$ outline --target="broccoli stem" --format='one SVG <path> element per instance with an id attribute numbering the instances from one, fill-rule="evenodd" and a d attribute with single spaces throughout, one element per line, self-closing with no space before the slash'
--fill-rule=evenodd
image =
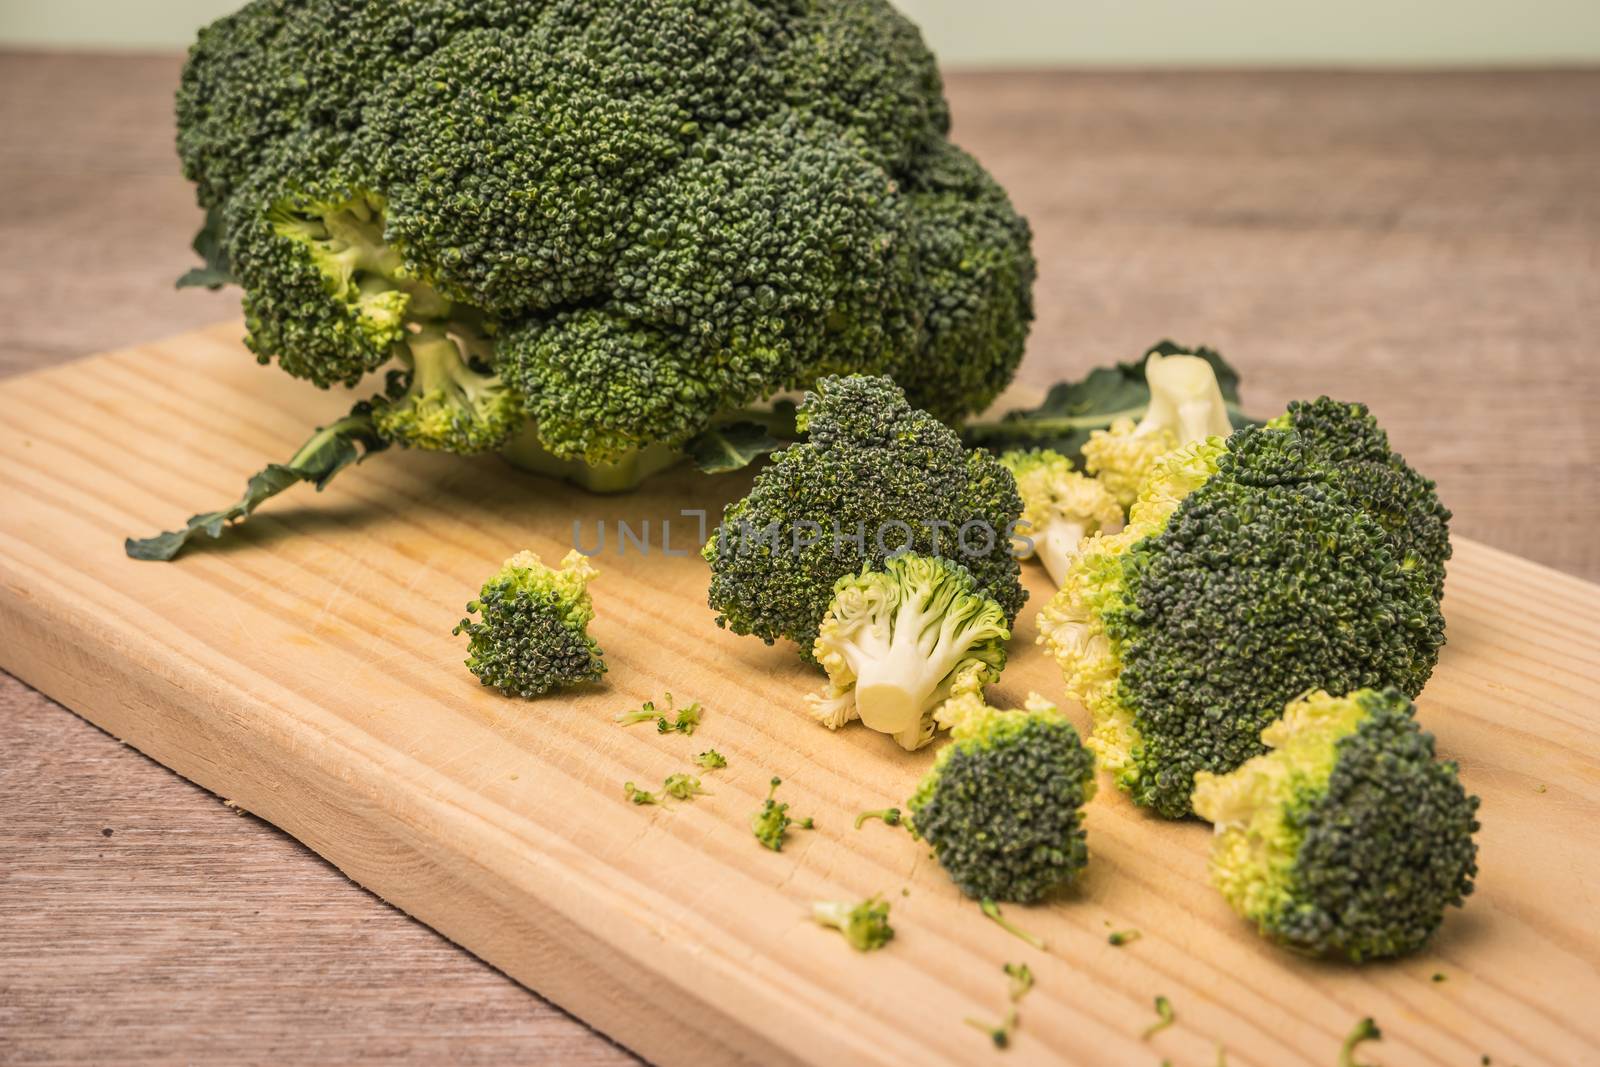
<path id="1" fill-rule="evenodd" d="M 485 393 L 499 386 L 498 378 L 477 373 L 468 366 L 456 341 L 440 325 L 424 324 L 415 331 L 404 347 L 414 375 L 413 392 L 423 396 L 439 394 L 459 403 L 471 404 L 481 399 Z"/>
<path id="2" fill-rule="evenodd" d="M 1058 519 L 1046 524 L 1041 536 L 1035 540 L 1034 550 L 1054 583 L 1058 588 L 1064 584 L 1072 560 L 1077 556 L 1079 546 L 1087 530 L 1086 523 Z"/>

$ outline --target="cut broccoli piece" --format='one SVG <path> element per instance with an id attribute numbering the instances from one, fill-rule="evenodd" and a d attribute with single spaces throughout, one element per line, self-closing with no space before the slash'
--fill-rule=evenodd
<path id="1" fill-rule="evenodd" d="M 802 658 L 815 661 L 818 633 L 840 579 L 867 569 L 881 571 L 890 558 L 906 553 L 948 557 L 970 570 L 976 591 L 1000 604 L 1008 626 L 1025 600 L 1009 539 L 1022 510 L 1014 479 L 994 457 L 983 451 L 967 452 L 954 432 L 927 414 L 911 407 L 902 391 L 889 379 L 854 376 L 822 380 L 800 408 L 799 423 L 808 440 L 779 451 L 745 498 L 727 507 L 723 522 L 702 553 L 713 571 L 708 599 L 721 624 L 736 633 L 797 642 Z"/>
<path id="2" fill-rule="evenodd" d="M 1093 759 L 1081 743 L 1076 730 L 1052 704 L 1035 694 L 1029 697 L 1026 710 L 1002 711 L 988 706 L 975 694 L 952 701 L 952 736 L 906 805 L 912 831 L 928 844 L 958 887 L 970 897 L 1028 903 L 1071 881 L 1089 859 L 1081 810 L 1095 792 Z"/>
<path id="3" fill-rule="evenodd" d="M 1124 509 L 1133 506 L 1144 477 L 1161 456 L 1179 446 L 1201 442 L 1212 436 L 1227 436 L 1233 429 L 1213 364 L 1198 356 L 1150 353 L 1145 364 L 1145 377 L 1150 389 L 1150 404 L 1136 425 L 1129 417 L 1115 421 L 1108 430 L 1095 430 L 1083 447 L 1085 470 L 1095 476 Z"/>
<path id="4" fill-rule="evenodd" d="M 854 821 L 854 828 L 858 830 L 870 819 L 880 819 L 888 826 L 899 826 L 902 820 L 901 809 L 892 807 L 886 809 L 863 812 L 857 815 Z"/>
<path id="5" fill-rule="evenodd" d="M 1041 635 L 1062 668 L 1070 695 L 1090 709 L 1095 728 L 1088 742 L 1104 766 L 1137 802 L 1171 818 L 1186 816 L 1195 771 L 1227 772 L 1262 751 L 1259 732 L 1297 694 L 1322 685 L 1342 690 L 1393 685 L 1414 696 L 1428 679 L 1445 636 L 1432 574 L 1396 555 L 1388 531 L 1345 486 L 1342 474 L 1293 429 L 1251 428 L 1169 452 L 1149 474 L 1122 533 L 1092 537 L 1072 564 L 1060 592 L 1039 615 Z"/>
<path id="6" fill-rule="evenodd" d="M 1364 1067 L 1355 1060 L 1356 1048 L 1363 1043 L 1382 1040 L 1382 1034 L 1380 1029 L 1371 1017 L 1365 1017 L 1358 1022 L 1341 1044 L 1338 1063 L 1338 1067 Z M 1483 1062 L 1487 1065 L 1489 1057 L 1483 1056 Z"/>
<path id="7" fill-rule="evenodd" d="M 695 756 L 694 761 L 698 767 L 709 770 L 723 769 L 727 767 L 727 760 L 721 753 L 714 749 L 710 749 Z"/>
<path id="8" fill-rule="evenodd" d="M 1157 1033 L 1173 1025 L 1176 1020 L 1175 1012 L 1168 998 L 1163 995 L 1159 995 L 1154 998 L 1154 1005 L 1157 1016 L 1157 1020 L 1145 1028 L 1141 1035 L 1142 1040 L 1148 1040 Z"/>
<path id="9" fill-rule="evenodd" d="M 1124 527 L 1124 505 L 1098 480 L 1073 470 L 1071 460 L 1054 450 L 1009 451 L 1002 456 L 1002 463 L 1014 474 L 1024 506 L 1022 534 L 1031 542 L 1033 555 L 1038 557 L 1058 587 L 1063 583 L 1071 559 L 1077 555 L 1083 538 L 1097 532 L 1116 533 Z"/>
<path id="10" fill-rule="evenodd" d="M 796 819 L 788 814 L 789 804 L 777 802 L 775 798 L 776 789 L 781 785 L 781 778 L 773 777 L 769 784 L 769 792 L 762 806 L 752 817 L 752 830 L 758 841 L 765 847 L 775 851 L 781 851 L 790 825 L 803 829 L 814 829 L 813 818 Z"/>
<path id="11" fill-rule="evenodd" d="M 453 632 L 469 635 L 468 668 L 486 685 L 523 697 L 535 697 L 550 691 L 600 679 L 606 670 L 600 647 L 586 632 L 595 614 L 587 586 L 599 573 L 580 552 L 570 551 L 558 570 L 546 567 L 532 551 L 512 556 L 484 585 L 477 599 L 466 608 L 479 619 L 463 619 Z"/>
<path id="12" fill-rule="evenodd" d="M 1017 926 L 1004 917 L 997 903 L 993 900 L 985 899 L 979 902 L 982 914 L 1008 933 L 1041 951 L 1046 951 L 1048 947 L 1046 942 L 1040 937 Z"/>
<path id="13" fill-rule="evenodd" d="M 889 922 L 890 905 L 879 894 L 859 903 L 829 901 L 814 903 L 812 912 L 813 918 L 820 924 L 837 929 L 856 950 L 864 952 L 882 948 L 894 937 L 894 931 Z"/>
<path id="14" fill-rule="evenodd" d="M 638 788 L 634 782 L 630 781 L 624 784 L 624 793 L 626 798 L 635 805 L 657 805 L 661 802 L 658 795 Z"/>
<path id="15" fill-rule="evenodd" d="M 1273 750 L 1222 776 L 1200 772 L 1195 781 L 1194 811 L 1215 824 L 1217 836 L 1211 864 L 1213 879 L 1233 907 L 1268 936 L 1300 952 L 1341 954 L 1355 961 L 1399 955 L 1419 949 L 1438 926 L 1447 907 L 1460 905 L 1473 888 L 1477 799 L 1464 793 L 1454 764 L 1434 761 L 1434 738 L 1418 728 L 1410 701 L 1398 690 L 1363 690 L 1341 698 L 1319 691 L 1288 705 L 1283 717 L 1262 730 L 1262 742 Z"/>
<path id="16" fill-rule="evenodd" d="M 1003 970 L 1010 980 L 1008 990 L 1008 995 L 1013 1003 L 1018 1002 L 1034 987 L 1034 975 L 1026 963 L 1009 963 L 1003 964 Z"/>
<path id="17" fill-rule="evenodd" d="M 934 737 L 938 710 L 954 696 L 975 692 L 999 677 L 1006 661 L 1005 642 L 1011 637 L 1002 606 L 977 592 L 971 572 L 948 560 L 909 555 L 886 560 L 881 571 L 868 570 L 839 580 L 812 653 L 828 674 L 830 682 L 822 694 L 807 698 L 821 723 L 835 729 L 858 717 L 868 728 L 890 735 L 907 751 L 918 749 Z"/>
<path id="18" fill-rule="evenodd" d="M 712 795 L 703 789 L 699 778 L 685 773 L 675 773 L 666 778 L 663 785 L 663 793 L 679 800 L 689 800 L 697 796 Z"/>

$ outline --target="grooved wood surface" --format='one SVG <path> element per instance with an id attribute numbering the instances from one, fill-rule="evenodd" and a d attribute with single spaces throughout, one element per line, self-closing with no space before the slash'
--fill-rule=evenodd
<path id="1" fill-rule="evenodd" d="M 1038 231 L 1041 318 L 1023 378 L 1038 384 L 1132 352 L 1162 334 L 1219 345 L 1242 365 L 1252 406 L 1269 411 L 1291 396 L 1329 391 L 1370 401 L 1401 448 L 1438 479 L 1461 532 L 1580 575 L 1600 577 L 1594 336 L 1600 323 L 1600 204 L 1592 181 L 1600 162 L 1600 71 L 1525 74 L 1018 74 L 951 77 L 959 137 L 1001 177 Z M 221 804 L 9 678 L 0 682 L 0 1062 L 628 1062 L 627 1054 L 357 888 L 293 840 Z M 233 295 L 172 292 L 197 217 L 170 150 L 175 58 L 0 54 L 0 323 L 0 375 L 222 319 L 237 307 Z M 301 428 L 282 418 L 209 476 L 221 503 L 259 460 L 291 449 Z M 1566 848 L 1568 899 L 1594 902 L 1576 845 Z M 174 497 L 148 517 L 160 525 L 205 502 Z M 1592 964 L 1569 985 L 1594 992 L 1593 943 L 1577 942 L 1572 952 Z M 1547 616 L 1572 591 L 1564 585 L 1531 601 Z M 360 521 L 336 493 L 316 504 Z M 1492 1016 L 1501 1003 L 1487 996 L 1473 1003 Z M 1471 923 L 1482 898 L 1452 924 Z M 1377 1009 L 1351 998 L 1346 1013 Z"/>
<path id="2" fill-rule="evenodd" d="M 290 496 L 224 543 L 167 566 L 124 559 L 119 538 L 236 490 L 239 466 L 334 412 L 340 398 L 311 394 L 243 358 L 232 323 L 0 384 L 0 407 L 16 414 L 0 454 L 0 654 L 7 669 L 192 780 L 285 829 L 369 888 L 645 1056 L 662 1063 L 961 1063 L 984 1054 L 984 1040 L 960 1020 L 1004 1009 L 1003 960 L 1025 959 L 1039 977 L 1010 1057 L 1020 1063 L 1207 1062 L 1220 1042 L 1234 1064 L 1325 1064 L 1360 1015 L 1381 1019 L 1386 1065 L 1471 1062 L 1578 1063 L 1599 1055 L 1600 936 L 1580 906 L 1600 878 L 1600 732 L 1591 697 L 1600 678 L 1600 589 L 1462 539 L 1445 602 L 1452 641 L 1422 703 L 1422 718 L 1483 800 L 1479 891 L 1422 955 L 1391 965 L 1355 968 L 1299 959 L 1266 945 L 1206 887 L 1207 826 L 1151 819 L 1105 783 L 1089 814 L 1092 862 L 1081 882 L 1047 906 L 1009 910 L 1053 946 L 1040 954 L 989 924 L 906 833 L 877 824 L 853 831 L 852 813 L 901 801 L 933 759 L 858 728 L 830 734 L 801 711 L 801 696 L 819 682 L 788 650 L 718 631 L 702 601 L 705 566 L 691 555 L 602 554 L 594 635 L 609 652 L 605 686 L 532 703 L 501 699 L 464 672 L 449 624 L 491 563 L 527 546 L 552 559 L 572 545 L 572 522 L 659 526 L 688 507 L 718 512 L 748 481 L 673 472 L 631 497 L 597 498 L 481 460 L 392 453 L 342 476 L 336 492 Z M 864 957 L 806 918 L 811 900 L 856 898 L 887 894 L 899 935 L 888 951 Z M 728 770 L 704 776 L 712 796 L 657 808 L 629 804 L 622 782 L 657 783 L 708 745 L 728 756 Z M 666 691 L 705 701 L 706 721 L 692 738 L 614 725 L 611 714 Z M 785 779 L 782 797 L 818 823 L 777 854 L 759 848 L 748 826 L 773 774 Z M 1037 647 L 1027 609 L 996 702 L 1059 691 L 1058 672 Z M 1139 1037 L 1157 994 L 1170 997 L 1182 1021 L 1147 1045 Z M 1145 936 L 1122 950 L 1107 945 L 1106 931 L 1132 926 Z M 1048 592 L 1041 570 L 1026 574 L 1037 604 Z"/>

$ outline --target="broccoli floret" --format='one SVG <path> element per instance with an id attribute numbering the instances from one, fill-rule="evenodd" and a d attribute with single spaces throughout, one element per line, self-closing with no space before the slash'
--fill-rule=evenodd
<path id="1" fill-rule="evenodd" d="M 1004 611 L 997 602 L 977 592 L 971 572 L 948 560 L 909 555 L 886 560 L 881 571 L 868 570 L 839 580 L 812 652 L 830 676 L 826 690 L 807 699 L 821 723 L 835 729 L 858 717 L 868 728 L 890 735 L 909 752 L 933 739 L 941 706 L 953 697 L 977 691 L 998 678 L 1006 662 L 1005 642 L 1011 638 Z"/>
<path id="2" fill-rule="evenodd" d="M 1008 987 L 1008 996 L 1013 1003 L 1018 1002 L 1032 989 L 1035 981 L 1033 973 L 1026 963 L 1008 963 L 1003 964 L 1003 970 L 1010 980 Z"/>
<path id="3" fill-rule="evenodd" d="M 1477 799 L 1463 791 L 1455 764 L 1434 760 L 1434 738 L 1418 727 L 1410 701 L 1400 691 L 1366 689 L 1340 698 L 1318 691 L 1289 705 L 1282 718 L 1263 729 L 1262 742 L 1272 750 L 1226 775 L 1196 774 L 1193 809 L 1216 826 L 1217 836 L 1211 862 L 1212 879 L 1238 913 L 1257 924 L 1262 933 L 1296 950 L 1317 954 L 1338 953 L 1356 961 L 1400 955 L 1420 948 L 1440 923 L 1447 907 L 1460 906 L 1473 889 Z"/>
<path id="4" fill-rule="evenodd" d="M 966 1017 L 963 1022 L 987 1036 L 995 1048 L 1004 1050 L 1010 1046 L 1012 1036 L 1018 1024 L 1017 1010 L 1011 1009 L 1000 1023 L 996 1024 L 986 1022 L 975 1017 Z"/>
<path id="5" fill-rule="evenodd" d="M 1025 710 L 1000 711 L 973 694 L 952 702 L 953 735 L 906 805 L 912 831 L 928 844 L 958 887 L 971 898 L 1029 903 L 1073 879 L 1088 861 L 1082 810 L 1095 791 L 1093 759 L 1069 721 L 1051 703 L 1031 694 Z"/>
<path id="6" fill-rule="evenodd" d="M 1431 673 L 1445 634 L 1431 575 L 1397 557 L 1379 520 L 1343 487 L 1341 476 L 1294 430 L 1247 428 L 1225 441 L 1216 438 L 1169 453 L 1147 477 L 1124 532 L 1090 539 L 1054 600 L 1040 614 L 1041 637 L 1062 667 L 1069 694 L 1088 708 L 1095 723 L 1089 744 L 1116 782 L 1138 802 L 1172 818 L 1186 816 L 1195 771 L 1227 772 L 1262 751 L 1259 732 L 1297 694 L 1322 685 L 1342 690 L 1393 685 L 1415 696 Z"/>
<path id="7" fill-rule="evenodd" d="M 1126 418 L 1114 421 L 1109 430 L 1095 430 L 1082 448 L 1086 472 L 1095 476 L 1124 509 L 1135 503 L 1143 479 L 1161 456 L 1179 446 L 1201 442 L 1211 436 L 1227 436 L 1233 428 L 1214 367 L 1201 356 L 1167 355 L 1152 351 L 1145 364 L 1145 377 L 1150 389 L 1150 405 L 1138 423 Z"/>
<path id="8" fill-rule="evenodd" d="M 1013 377 L 1033 317 L 1031 233 L 1002 190 L 975 160 L 948 142 L 949 114 L 936 64 L 917 30 L 885 0 L 766 4 L 757 0 L 581 0 L 553 5 L 507 0 L 303 0 L 257 0 L 200 32 L 178 90 L 178 146 L 184 172 L 222 232 L 205 244 L 243 287 L 249 343 L 259 356 L 319 385 L 350 384 L 389 366 L 409 379 L 380 428 L 396 442 L 460 452 L 510 447 L 517 462 L 547 470 L 562 460 L 600 468 L 605 489 L 660 466 L 730 412 L 837 372 L 898 375 L 916 404 L 951 422 L 985 407 Z M 455 363 L 431 347 L 441 332 L 461 347 Z"/>
<path id="9" fill-rule="evenodd" d="M 698 766 L 707 770 L 723 769 L 727 767 L 727 760 L 721 753 L 714 749 L 709 749 L 704 752 L 697 754 L 693 761 Z"/>
<path id="10" fill-rule="evenodd" d="M 1069 565 L 1085 537 L 1097 532 L 1116 533 L 1124 527 L 1124 507 L 1102 481 L 1073 470 L 1071 460 L 1051 449 L 1006 452 L 1001 460 L 1016 480 L 1024 505 L 1022 534 L 1031 542 L 1032 550 L 1058 587 L 1064 580 Z"/>
<path id="11" fill-rule="evenodd" d="M 879 894 L 859 903 L 828 901 L 814 903 L 812 913 L 814 920 L 823 925 L 837 929 L 856 950 L 864 952 L 882 948 L 894 937 L 894 931 L 889 922 L 890 905 Z"/>
<path id="12" fill-rule="evenodd" d="M 1380 1041 L 1382 1037 L 1381 1030 L 1371 1017 L 1364 1017 L 1354 1026 L 1341 1045 L 1337 1067 L 1364 1067 L 1355 1060 L 1356 1049 L 1360 1044 L 1372 1041 Z M 1484 1064 L 1489 1063 L 1489 1058 L 1485 1056 L 1481 1059 Z"/>
<path id="13" fill-rule="evenodd" d="M 702 788 L 701 780 L 697 777 L 684 773 L 674 773 L 665 779 L 663 785 L 663 792 L 679 800 L 689 800 L 697 796 L 712 795 Z"/>
<path id="14" fill-rule="evenodd" d="M 782 784 L 780 778 L 774 776 L 769 782 L 769 792 L 762 806 L 751 818 L 752 831 L 759 842 L 765 847 L 774 851 L 781 851 L 790 825 L 803 829 L 814 829 L 813 818 L 796 819 L 788 814 L 788 802 L 778 802 L 775 798 L 776 789 Z"/>
<path id="15" fill-rule="evenodd" d="M 878 819 L 890 826 L 899 826 L 902 820 L 902 814 L 900 808 L 893 807 L 885 809 L 861 812 L 857 815 L 854 821 L 854 828 L 860 830 L 867 821 L 874 819 Z"/>
<path id="16" fill-rule="evenodd" d="M 558 570 L 545 566 L 534 553 L 525 551 L 512 557 L 484 585 L 477 599 L 466 608 L 479 619 L 463 619 L 453 632 L 469 635 L 468 668 L 486 685 L 526 698 L 601 678 L 606 669 L 600 647 L 586 632 L 595 614 L 587 586 L 599 572 L 576 550 L 569 552 Z"/>
<path id="17" fill-rule="evenodd" d="M 771 642 L 783 637 L 798 643 L 802 658 L 816 662 L 818 632 L 840 579 L 868 570 L 882 570 L 889 559 L 905 552 L 954 559 L 971 572 L 975 591 L 999 604 L 1008 627 L 1025 599 L 1009 538 L 1022 510 L 1014 479 L 998 460 L 983 450 L 967 452 L 954 432 L 929 415 L 911 407 L 902 391 L 886 378 L 853 376 L 825 379 L 805 398 L 797 420 L 809 439 L 778 452 L 745 498 L 731 505 L 703 554 L 713 570 L 708 598 L 721 626 Z"/>
<path id="18" fill-rule="evenodd" d="M 1157 1033 L 1175 1024 L 1176 1020 L 1175 1012 L 1169 999 L 1163 995 L 1159 995 L 1154 998 L 1154 1006 L 1157 1016 L 1157 1020 L 1145 1028 L 1141 1035 L 1142 1040 L 1148 1040 Z"/>

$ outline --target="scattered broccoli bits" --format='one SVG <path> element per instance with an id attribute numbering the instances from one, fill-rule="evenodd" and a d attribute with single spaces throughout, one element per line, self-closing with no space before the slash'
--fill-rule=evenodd
<path id="1" fill-rule="evenodd" d="M 1381 1031 L 1371 1016 L 1360 1020 L 1343 1041 L 1339 1054 L 1338 1067 L 1364 1067 L 1354 1058 L 1358 1045 L 1371 1041 L 1379 1041 L 1383 1038 Z M 1489 1057 L 1485 1056 L 1483 1061 L 1487 1063 Z"/>
<path id="2" fill-rule="evenodd" d="M 1289 705 L 1283 718 L 1264 729 L 1262 739 L 1272 750 L 1227 775 L 1198 774 L 1194 799 L 1195 811 L 1216 825 L 1217 835 L 1211 862 L 1212 878 L 1232 906 L 1271 938 L 1304 953 L 1344 955 L 1355 961 L 1401 955 L 1419 949 L 1439 925 L 1446 908 L 1460 905 L 1473 888 L 1477 798 L 1466 795 L 1452 763 L 1435 761 L 1433 737 L 1418 728 L 1411 703 L 1400 692 L 1363 690 L 1341 698 L 1318 692 Z"/>
<path id="3" fill-rule="evenodd" d="M 1358 464 L 1340 466 L 1346 451 L 1290 428 L 1253 427 L 1169 452 L 1151 469 L 1122 533 L 1092 537 L 1072 563 L 1060 592 L 1039 615 L 1040 634 L 1062 668 L 1069 694 L 1088 708 L 1095 724 L 1088 745 L 1134 801 L 1172 819 L 1188 815 L 1195 772 L 1226 772 L 1264 751 L 1258 734 L 1294 696 L 1320 686 L 1345 691 L 1390 685 L 1414 696 L 1428 679 L 1445 638 L 1434 570 L 1366 490 L 1370 472 Z M 1430 490 L 1419 490 L 1410 507 L 1428 513 L 1436 502 Z M 1369 427 L 1357 420 L 1349 436 L 1362 439 Z"/>
<path id="4" fill-rule="evenodd" d="M 862 812 L 855 817 L 854 828 L 859 830 L 867 820 L 876 819 L 882 820 L 888 826 L 898 826 L 902 821 L 902 814 L 899 808 L 892 807 L 886 809 Z"/>
<path id="5" fill-rule="evenodd" d="M 674 773 L 666 778 L 663 785 L 663 791 L 668 795 L 680 800 L 689 800 L 696 796 L 709 795 L 703 788 L 699 778 L 685 773 Z"/>
<path id="6" fill-rule="evenodd" d="M 1041 937 L 1019 927 L 1005 918 L 996 902 L 985 898 L 980 903 L 980 909 L 983 915 L 988 918 L 1005 931 L 1041 951 L 1047 951 L 1048 945 Z"/>
<path id="7" fill-rule="evenodd" d="M 466 610 L 480 618 L 462 620 L 452 632 L 469 636 L 467 667 L 486 685 L 520 697 L 535 697 L 554 690 L 600 679 L 606 670 L 600 647 L 586 632 L 595 614 L 587 586 L 598 573 L 582 553 L 570 551 L 558 569 L 547 568 L 534 553 L 525 551 L 513 557 L 484 585 L 477 599 L 469 603 Z"/>
<path id="8" fill-rule="evenodd" d="M 748 495 L 726 508 L 722 523 L 702 552 L 712 571 L 708 599 L 721 625 L 739 634 L 795 641 L 804 660 L 816 661 L 818 634 L 841 578 L 884 569 L 887 560 L 906 553 L 951 558 L 972 574 L 974 592 L 999 604 L 1008 627 L 1025 600 L 1010 539 L 1023 508 L 1013 476 L 986 451 L 968 451 L 953 431 L 929 413 L 912 408 L 901 388 L 887 378 L 856 376 L 824 378 L 802 403 L 797 422 L 808 439 L 777 452 Z"/>
<path id="9" fill-rule="evenodd" d="M 703 769 L 710 770 L 723 769 L 727 767 L 727 760 L 721 753 L 713 748 L 695 755 L 694 760 L 695 764 Z"/>
<path id="10" fill-rule="evenodd" d="M 1017 1010 L 1011 1009 L 1000 1023 L 994 1024 L 969 1016 L 964 1020 L 965 1024 L 985 1034 L 997 1049 L 1007 1049 L 1010 1045 L 1012 1036 L 1018 1023 Z"/>
<path id="11" fill-rule="evenodd" d="M 1026 710 L 999 711 L 973 696 L 954 702 L 952 739 L 939 753 L 933 766 L 906 805 L 912 831 L 928 844 L 958 887 L 971 898 L 1029 903 L 1070 880 L 1085 866 L 1088 856 L 1081 810 L 1095 791 L 1093 760 L 1071 723 L 1052 704 L 1035 694 L 1029 697 Z"/>
<path id="12" fill-rule="evenodd" d="M 1000 459 L 1016 479 L 1024 507 L 1020 535 L 1026 538 L 1027 556 L 1037 557 L 1058 587 L 1064 579 L 1071 560 L 1078 552 L 1083 538 L 1096 532 L 1115 533 L 1124 527 L 1124 507 L 1107 489 L 1100 480 L 1074 470 L 1070 459 L 1052 449 L 1005 452 Z"/>
<path id="13" fill-rule="evenodd" d="M 807 699 L 821 723 L 835 730 L 858 717 L 870 729 L 890 735 L 904 750 L 916 750 L 931 741 L 940 722 L 942 707 L 954 697 L 975 693 L 998 678 L 1006 663 L 1006 643 L 1011 634 L 1002 605 L 977 591 L 972 573 L 953 561 L 909 554 L 884 561 L 881 571 L 866 570 L 839 580 L 813 648 L 813 656 L 826 670 L 830 681 L 822 693 Z"/>
<path id="14" fill-rule="evenodd" d="M 775 851 L 781 851 L 790 825 L 803 829 L 813 829 L 813 821 L 810 817 L 798 819 L 788 815 L 789 804 L 777 802 L 775 798 L 776 789 L 782 784 L 780 778 L 774 776 L 770 781 L 768 794 L 762 806 L 752 817 L 752 830 L 758 841 L 765 847 Z"/>
<path id="15" fill-rule="evenodd" d="M 1157 1033 L 1173 1025 L 1176 1021 L 1175 1012 L 1168 998 L 1163 995 L 1159 995 L 1154 998 L 1154 1006 L 1158 1019 L 1143 1030 L 1141 1036 L 1143 1040 L 1148 1040 Z"/>
<path id="16" fill-rule="evenodd" d="M 1126 929 L 1128 930 L 1113 931 L 1108 934 L 1107 941 L 1112 947 L 1121 947 L 1137 940 L 1143 935 L 1136 929 Z"/>
<path id="17" fill-rule="evenodd" d="M 1008 994 L 1012 1002 L 1019 1002 L 1034 986 L 1034 975 L 1026 963 L 1009 963 L 1003 964 L 1003 970 L 1010 980 Z"/>
<path id="18" fill-rule="evenodd" d="M 854 949 L 864 952 L 882 948 L 894 937 L 894 931 L 889 922 L 890 905 L 877 894 L 866 900 L 855 904 L 834 901 L 818 902 L 813 905 L 812 916 L 820 924 L 837 929 Z"/>
<path id="19" fill-rule="evenodd" d="M 624 795 L 632 803 L 636 805 L 656 805 L 660 803 L 660 798 L 654 793 L 638 788 L 634 782 L 629 781 L 624 784 Z"/>

